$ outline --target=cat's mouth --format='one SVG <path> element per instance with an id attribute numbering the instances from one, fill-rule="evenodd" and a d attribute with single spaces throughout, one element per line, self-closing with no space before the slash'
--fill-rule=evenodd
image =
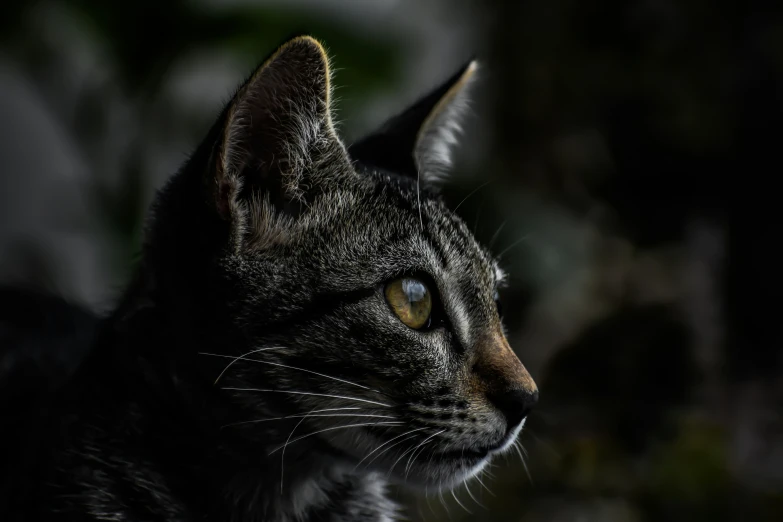
<path id="1" fill-rule="evenodd" d="M 437 489 L 450 488 L 464 481 L 478 473 L 488 464 L 496 453 L 502 450 L 502 446 L 498 444 L 478 447 L 468 447 L 461 449 L 451 448 L 435 452 L 432 458 L 427 461 L 422 468 L 418 469 L 418 473 L 406 474 L 405 479 L 408 484 L 416 486 L 424 486 Z"/>
<path id="2" fill-rule="evenodd" d="M 501 440 L 494 444 L 484 446 L 465 448 L 457 450 L 451 449 L 445 450 L 437 453 L 441 458 L 453 461 L 477 462 L 498 454 L 504 453 L 507 449 L 513 445 L 524 425 L 524 419 L 520 424 L 511 430 Z"/>

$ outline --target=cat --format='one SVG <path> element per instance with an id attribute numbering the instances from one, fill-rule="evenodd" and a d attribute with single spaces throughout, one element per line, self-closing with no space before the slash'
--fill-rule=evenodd
<path id="1" fill-rule="evenodd" d="M 148 220 L 140 263 L 115 311 L 95 323 L 92 346 L 66 381 L 38 406 L 34 437 L 19 436 L 10 452 L 26 456 L 24 475 L 5 467 L 8 520 L 217 521 L 385 521 L 397 518 L 400 509 L 387 497 L 386 486 L 395 482 L 432 491 L 451 488 L 470 478 L 513 444 L 539 395 L 536 385 L 505 339 L 497 296 L 505 274 L 459 218 L 445 206 L 437 190 L 447 174 L 477 64 L 471 60 L 449 80 L 369 136 L 346 148 L 332 121 L 330 65 L 323 45 L 304 35 L 285 42 L 239 88 L 193 155 L 157 194 Z"/>

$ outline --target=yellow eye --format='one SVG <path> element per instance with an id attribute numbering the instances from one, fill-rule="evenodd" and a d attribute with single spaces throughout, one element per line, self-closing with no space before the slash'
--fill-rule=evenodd
<path id="1" fill-rule="evenodd" d="M 414 278 L 399 278 L 387 284 L 385 288 L 385 297 L 394 312 L 403 323 L 413 329 L 420 329 L 428 325 L 432 309 L 432 300 L 428 287 L 421 281 Z"/>

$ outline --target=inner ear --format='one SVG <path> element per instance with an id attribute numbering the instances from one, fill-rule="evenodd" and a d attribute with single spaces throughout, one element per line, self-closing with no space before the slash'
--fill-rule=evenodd
<path id="1" fill-rule="evenodd" d="M 474 59 L 461 68 L 450 78 L 406 110 L 390 119 L 377 131 L 350 146 L 349 151 L 351 158 L 371 168 L 375 168 L 418 180 L 431 188 L 444 178 L 452 163 L 453 148 L 457 145 L 463 116 L 467 111 L 470 84 L 474 81 L 477 63 Z"/>
<path id="2" fill-rule="evenodd" d="M 297 37 L 284 44 L 263 63 L 239 89 L 227 109 L 214 170 L 214 193 L 216 208 L 220 216 L 228 220 L 244 219 L 247 208 L 255 198 L 266 201 L 277 207 L 285 207 L 302 198 L 307 187 L 317 183 L 319 168 L 326 162 L 346 158 L 343 147 L 333 128 L 330 104 L 330 71 L 328 58 L 324 49 L 314 38 Z"/>

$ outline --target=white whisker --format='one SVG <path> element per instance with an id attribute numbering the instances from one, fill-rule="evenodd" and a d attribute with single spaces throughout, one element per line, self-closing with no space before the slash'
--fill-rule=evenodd
<path id="1" fill-rule="evenodd" d="M 303 414 L 292 415 L 280 417 L 261 419 L 232 424 L 233 425 L 241 424 L 258 423 L 270 421 L 298 418 L 307 417 L 313 418 L 318 417 L 324 418 L 325 417 L 358 417 L 381 418 L 393 419 L 398 417 L 387 415 L 363 414 L 357 414 L 345 413 L 343 414 L 315 414 L 311 415 Z"/>
<path id="2" fill-rule="evenodd" d="M 316 392 L 309 392 L 285 390 L 262 389 L 256 388 L 223 387 L 224 390 L 243 391 L 251 391 L 273 393 L 280 393 L 313 396 L 350 400 L 372 404 L 387 407 L 391 407 L 391 405 L 371 400 L 347 396 L 336 395 L 315 393 Z"/>
<path id="3" fill-rule="evenodd" d="M 427 428 L 422 427 L 417 429 L 412 430 L 397 436 L 391 439 L 380 445 L 368 454 L 355 466 L 354 471 L 368 458 L 376 452 L 382 448 L 395 440 L 418 431 L 420 431 Z M 367 463 L 368 465 L 375 460 L 374 459 Z"/>
<path id="4" fill-rule="evenodd" d="M 389 418 L 393 419 L 397 418 L 396 416 L 388 415 L 364 414 L 315 414 L 308 417 L 342 417 L 346 416 L 359 417 Z M 294 418 L 302 415 L 293 415 L 290 417 Z"/>
<path id="5" fill-rule="evenodd" d="M 392 465 L 387 473 L 388 478 L 391 474 L 393 469 L 399 461 L 407 455 L 407 454 L 415 449 L 415 446 L 411 445 L 406 449 L 405 449 L 395 462 Z M 404 439 L 405 440 L 410 440 L 414 436 Z"/>
<path id="6" fill-rule="evenodd" d="M 374 391 L 378 393 L 382 393 L 366 386 L 342 379 L 325 374 L 306 369 L 283 364 L 269 361 L 264 361 L 256 359 L 248 358 L 244 356 L 236 357 L 232 364 L 239 360 L 243 360 L 280 367 L 301 371 L 340 382 L 358 387 L 367 390 Z M 204 355 L 209 355 L 217 357 L 230 357 L 230 356 L 208 353 L 201 353 Z"/>
<path id="7" fill-rule="evenodd" d="M 390 476 L 394 468 L 399 461 L 406 456 L 409 452 L 414 451 L 429 441 L 434 437 L 446 431 L 447 430 L 441 430 L 428 437 L 421 443 L 417 446 L 411 448 L 403 453 L 393 464 L 390 468 L 388 472 L 387 476 Z"/>
<path id="8" fill-rule="evenodd" d="M 481 189 L 483 188 L 491 182 L 491 180 L 480 185 L 472 191 L 460 201 L 452 211 L 452 212 L 456 213 L 456 212 L 464 202 L 465 202 L 473 195 Z"/>
<path id="9" fill-rule="evenodd" d="M 503 221 L 491 238 L 489 243 L 488 246 L 489 249 L 493 249 L 492 248 L 499 235 L 505 226 L 507 221 Z"/>
<path id="10" fill-rule="evenodd" d="M 199 352 L 200 355 L 205 355 L 222 357 L 231 358 L 233 359 L 221 372 L 215 380 L 213 385 L 217 383 L 231 366 L 239 360 L 244 358 L 249 355 L 260 352 L 265 351 L 277 349 L 281 349 L 284 347 L 276 346 L 274 347 L 268 347 L 256 349 L 241 355 L 235 358 L 235 357 L 227 355 L 219 355 L 208 353 L 203 352 Z"/>
<path id="11" fill-rule="evenodd" d="M 301 414 L 296 415 L 292 415 L 279 417 L 259 419 L 239 422 L 227 424 L 223 426 L 223 428 L 233 426 L 247 424 L 264 422 L 277 420 L 281 420 L 291 418 L 297 418 L 301 416 Z M 313 413 L 317 413 L 333 411 L 356 410 L 360 410 L 360 407 L 345 407 L 341 408 L 329 408 L 318 410 L 314 410 Z"/>
<path id="12" fill-rule="evenodd" d="M 271 451 L 268 455 L 271 455 L 280 450 L 285 448 L 289 443 L 293 443 L 318 434 L 325 432 L 340 429 L 356 427 L 386 425 L 397 425 L 404 424 L 404 422 L 393 422 L 362 423 L 331 427 L 309 433 L 287 442 L 283 445 Z"/>
<path id="13" fill-rule="evenodd" d="M 484 483 L 481 478 L 481 474 L 485 472 L 483 470 L 482 472 L 478 474 L 475 476 L 480 485 L 491 495 L 495 498 L 496 496 Z"/>
<path id="14" fill-rule="evenodd" d="M 473 230 L 473 234 L 476 235 L 479 221 L 482 213 L 485 202 L 485 200 L 482 200 L 478 207 L 475 218 Z"/>
<path id="15" fill-rule="evenodd" d="M 417 455 L 417 448 L 410 454 L 405 470 L 405 474 L 406 480 L 409 473 L 410 469 L 416 458 L 422 454 L 426 450 L 425 443 L 427 443 L 430 441 L 426 441 L 421 444 Z"/>
<path id="16" fill-rule="evenodd" d="M 417 204 L 420 221 L 421 230 L 424 230 L 422 214 L 421 202 L 420 193 L 420 180 L 421 176 L 419 168 L 417 168 L 417 186 L 416 184 L 417 192 Z"/>
<path id="17" fill-rule="evenodd" d="M 473 513 L 465 507 L 458 498 L 456 494 L 454 488 L 453 490 L 452 488 L 451 493 L 453 497 L 459 506 L 469 514 Z"/>
<path id="18" fill-rule="evenodd" d="M 430 456 L 428 460 L 428 466 L 431 466 L 432 464 L 432 460 L 435 454 L 435 450 L 433 448 L 430 452 Z"/>
<path id="19" fill-rule="evenodd" d="M 365 469 L 373 462 L 382 455 L 398 445 L 411 439 L 416 437 L 415 433 L 393 444 L 379 453 L 365 465 Z"/>
<path id="20" fill-rule="evenodd" d="M 486 506 L 481 503 L 472 493 L 469 487 L 467 478 L 465 479 L 463 483 L 467 492 L 470 497 L 476 504 L 485 509 L 486 509 Z"/>
<path id="21" fill-rule="evenodd" d="M 515 241 L 510 245 L 507 247 L 496 256 L 497 258 L 501 258 L 501 257 L 519 244 L 523 242 L 528 239 L 529 239 L 530 235 L 531 234 L 528 234 L 524 236 Z"/>
<path id="22" fill-rule="evenodd" d="M 406 479 L 409 472 L 409 469 L 412 463 L 411 458 L 412 458 L 414 462 L 417 457 L 427 448 L 422 447 L 436 436 L 446 431 L 447 430 L 443 430 L 431 436 L 420 444 L 421 448 L 418 455 L 416 455 L 416 450 L 413 451 L 406 466 Z M 430 459 L 430 461 L 432 457 L 432 453 Z M 434 449 L 433 452 L 434 455 Z"/>
<path id="23" fill-rule="evenodd" d="M 531 484 L 532 486 L 533 481 L 523 454 L 519 447 L 520 441 L 516 440 L 513 445 L 519 456 Z"/>
<path id="24" fill-rule="evenodd" d="M 296 430 L 304 421 L 307 416 L 306 414 L 294 427 L 290 433 L 285 443 L 282 448 L 281 461 L 281 475 L 280 484 L 281 488 L 280 491 L 282 497 L 283 492 L 284 480 L 284 462 L 285 450 L 291 438 Z"/>
<path id="25" fill-rule="evenodd" d="M 536 435 L 532 429 L 528 427 L 524 433 L 528 434 L 534 438 L 536 443 L 542 446 L 558 459 L 562 458 L 562 454 L 551 444 L 542 439 Z"/>
<path id="26" fill-rule="evenodd" d="M 443 496 L 443 492 L 442 488 L 439 488 L 438 494 L 440 501 L 442 505 L 446 511 L 450 519 L 450 512 Z"/>
<path id="27" fill-rule="evenodd" d="M 433 516 L 437 515 L 436 514 L 434 510 L 430 501 L 430 496 L 428 490 L 428 486 L 425 486 L 425 498 L 428 506 Z"/>

